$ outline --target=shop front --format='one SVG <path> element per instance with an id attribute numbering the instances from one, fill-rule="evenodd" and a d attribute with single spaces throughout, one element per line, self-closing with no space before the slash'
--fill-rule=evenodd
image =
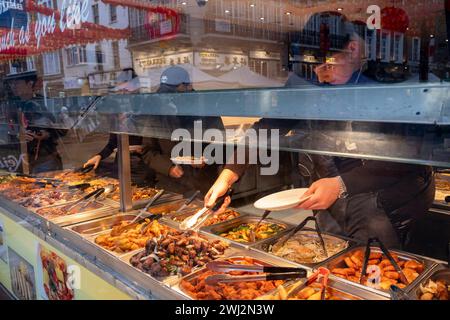
<path id="1" fill-rule="evenodd" d="M 59 1 L 10 1 L 0 8 L 0 253 L 0 289 L 13 299 L 28 300 L 144 299 L 209 300 L 448 300 L 450 281 L 448 265 L 450 238 L 450 105 L 448 70 L 448 1 L 434 1 L 426 7 L 413 0 L 392 5 L 390 1 L 341 1 L 337 9 L 335 1 L 176 1 L 107 0 Z"/>

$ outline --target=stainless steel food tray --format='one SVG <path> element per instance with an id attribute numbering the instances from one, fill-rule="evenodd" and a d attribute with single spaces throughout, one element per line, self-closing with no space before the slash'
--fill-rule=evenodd
<path id="1" fill-rule="evenodd" d="M 222 233 L 228 231 L 242 224 L 247 223 L 258 223 L 261 217 L 243 214 L 240 217 L 214 225 L 206 227 L 202 227 L 201 230 L 202 231 L 220 239 L 225 239 L 233 243 L 238 246 L 241 246 L 246 248 L 253 247 L 264 241 L 276 236 L 275 235 L 267 239 L 256 241 L 252 243 L 245 243 L 234 241 L 230 239 L 224 238 L 219 235 Z M 271 223 L 280 225 L 286 228 L 282 232 L 292 229 L 294 225 L 278 220 L 268 218 L 261 223 Z"/>
<path id="2" fill-rule="evenodd" d="M 165 277 L 158 278 L 154 277 L 147 273 L 135 267 L 130 263 L 130 259 L 136 254 L 140 252 L 145 249 L 143 249 L 136 252 L 131 252 L 124 255 L 120 257 L 120 260 L 126 264 L 135 271 L 137 271 L 145 277 L 153 279 L 159 282 L 164 285 L 172 287 L 178 284 L 182 277 L 182 275 L 176 275 Z M 244 254 L 241 249 L 232 247 L 230 246 L 225 252 L 223 256 L 225 258 L 234 255 L 242 255 Z M 204 267 L 194 267 L 191 273 L 195 273 L 198 270 L 202 269 Z M 208 241 L 214 238 L 203 235 Z M 224 242 L 228 242 L 225 239 Z"/>
<path id="3" fill-rule="evenodd" d="M 110 230 L 113 226 L 123 221 L 131 221 L 136 217 L 136 213 L 120 213 L 115 215 L 101 218 L 89 221 L 83 222 L 67 227 L 66 229 L 70 230 L 79 234 L 84 237 L 89 237 L 93 235 L 97 234 L 106 230 Z"/>
<path id="4" fill-rule="evenodd" d="M 263 241 L 253 246 L 252 249 L 262 252 L 269 255 L 274 256 L 280 259 L 292 262 L 301 266 L 307 266 L 312 268 L 320 264 L 323 264 L 337 256 L 339 254 L 356 244 L 352 239 L 346 238 L 331 234 L 322 232 L 322 235 L 325 241 L 342 241 L 347 242 L 348 246 L 340 252 L 329 257 L 320 262 L 312 263 L 305 262 L 303 263 L 292 261 L 282 257 L 280 257 L 269 251 L 271 246 L 283 237 L 289 233 L 289 231 L 285 231 L 275 236 Z M 319 239 L 316 232 L 309 228 L 306 228 L 298 233 Z"/>
<path id="5" fill-rule="evenodd" d="M 133 254 L 141 251 L 144 248 L 140 248 L 127 252 L 121 253 L 109 250 L 106 248 L 96 243 L 95 240 L 98 236 L 110 233 L 114 225 L 123 221 L 131 221 L 140 213 L 137 211 L 129 213 L 121 213 L 116 215 L 85 222 L 75 225 L 66 228 L 78 234 L 93 245 L 97 250 L 101 250 L 115 257 L 120 258 L 131 253 Z M 143 214 L 140 218 L 144 218 L 149 216 L 149 214 Z"/>
<path id="6" fill-rule="evenodd" d="M 328 281 L 328 288 L 331 288 L 332 292 L 333 292 L 343 300 L 389 300 L 388 298 L 366 290 L 329 278 Z M 292 281 L 286 282 L 283 286 L 288 289 L 295 285 L 299 284 L 299 281 L 303 282 L 306 280 L 300 280 L 298 281 Z M 267 295 L 271 295 L 277 292 L 277 289 L 276 289 L 266 295 L 261 296 L 259 299 L 263 300 Z"/>
<path id="7" fill-rule="evenodd" d="M 57 205 L 45 207 L 29 209 L 28 210 L 45 220 L 50 221 L 55 224 L 62 226 L 66 226 L 94 219 L 111 215 L 117 212 L 117 208 L 113 208 L 106 203 L 100 202 L 96 202 L 102 205 L 102 208 L 92 210 L 78 213 L 64 216 L 56 217 L 48 217 L 40 215 L 38 211 L 42 209 L 55 208 L 69 205 L 74 202 L 69 202 L 62 205 Z"/>
<path id="8" fill-rule="evenodd" d="M 186 298 L 192 300 L 196 300 L 192 296 L 187 293 L 180 285 L 182 280 L 190 281 L 198 277 L 207 270 L 206 267 L 202 267 L 183 277 L 181 277 L 177 284 L 172 287 L 175 290 L 186 296 Z M 222 258 L 218 259 L 219 260 L 230 259 L 238 261 L 247 258 L 252 258 L 258 265 L 275 266 L 279 266 L 279 263 L 273 263 L 271 260 L 264 257 L 254 257 L 248 254 L 242 255 L 236 254 L 232 254 Z M 290 264 L 285 266 L 291 266 Z"/>
<path id="9" fill-rule="evenodd" d="M 156 201 L 155 200 L 155 205 L 168 202 L 182 199 L 184 197 L 180 194 L 175 193 L 167 191 Z M 138 209 L 144 208 L 149 201 L 151 199 L 145 199 L 141 200 L 133 201 L 133 209 L 137 210 Z M 108 199 L 113 202 L 114 202 L 118 205 L 120 205 L 120 201 L 112 199 Z"/>
<path id="10" fill-rule="evenodd" d="M 199 209 L 191 209 L 183 210 L 183 212 L 176 214 L 168 215 L 164 217 L 164 221 L 168 224 L 176 228 L 179 228 L 182 221 L 187 218 L 193 215 L 197 212 L 203 208 L 203 203 L 200 201 L 198 201 L 197 205 L 199 205 Z M 237 210 L 231 207 L 228 207 L 228 209 L 238 213 L 238 217 L 239 217 L 243 216 L 244 214 Z M 224 221 L 214 224 L 215 225 L 228 221 L 231 221 L 232 219 Z M 182 220 L 180 221 L 176 221 L 175 219 Z M 213 225 L 209 225 L 211 226 L 206 226 L 208 227 L 213 226 Z M 237 218 L 237 217 L 233 218 L 233 219 Z"/>
<path id="11" fill-rule="evenodd" d="M 420 291 L 419 292 L 420 284 L 424 284 L 428 282 L 430 279 L 434 281 L 441 279 L 446 280 L 446 281 L 450 286 L 450 268 L 447 266 L 443 264 L 436 264 L 436 266 L 431 270 L 422 278 L 420 282 L 416 283 L 408 292 L 409 296 L 412 300 L 417 300 L 421 297 L 419 297 Z"/>
<path id="12" fill-rule="evenodd" d="M 424 264 L 424 271 L 411 283 L 405 287 L 405 291 L 407 292 L 418 283 L 422 280 L 422 279 L 431 269 L 435 267 L 436 263 L 434 260 L 424 257 L 405 252 L 398 250 L 389 250 L 389 252 L 397 254 L 400 259 L 407 261 L 412 260 L 416 260 Z M 327 261 L 318 265 L 317 267 L 321 266 L 331 270 L 335 268 L 347 267 L 344 261 L 345 257 L 349 257 L 358 250 L 365 250 L 365 246 L 354 246 L 342 252 L 342 253 Z M 371 288 L 367 286 L 330 274 L 330 277 L 336 280 L 341 281 L 350 285 L 367 290 L 386 297 L 390 298 L 389 292 L 379 289 Z M 380 249 L 376 247 L 371 247 L 371 252 L 382 253 Z"/>

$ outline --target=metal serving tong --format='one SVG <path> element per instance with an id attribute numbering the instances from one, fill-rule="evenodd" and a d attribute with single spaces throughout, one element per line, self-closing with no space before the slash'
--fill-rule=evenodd
<path id="1" fill-rule="evenodd" d="M 391 285 L 390 288 L 389 292 L 392 300 L 411 300 L 411 299 L 405 291 L 398 287 L 394 285 Z"/>
<path id="2" fill-rule="evenodd" d="M 375 237 L 373 238 L 368 239 L 365 251 L 364 260 L 361 273 L 360 280 L 359 279 L 360 284 L 363 284 L 364 279 L 367 275 L 368 260 L 369 260 L 372 245 L 376 244 L 380 248 L 382 252 L 388 259 L 400 276 L 400 280 L 405 284 L 409 284 L 409 283 L 402 270 L 389 252 L 389 251 L 385 246 L 378 238 Z"/>
<path id="3" fill-rule="evenodd" d="M 266 219 L 270 214 L 271 212 L 270 210 L 266 210 L 263 214 L 261 219 L 258 222 L 254 228 L 250 228 L 249 233 L 250 240 L 251 242 L 255 242 L 256 240 L 255 230 L 257 230 L 262 221 Z M 312 197 L 314 195 L 309 195 L 309 196 L 302 198 L 300 201 L 297 205 L 298 205 L 306 201 Z"/>
<path id="4" fill-rule="evenodd" d="M 129 229 L 131 229 L 135 227 L 139 224 L 143 222 L 147 219 L 150 219 L 150 221 L 157 220 L 161 218 L 163 214 L 151 215 L 147 217 L 141 218 L 144 214 L 148 213 L 147 211 L 149 207 L 153 205 L 155 201 L 157 201 L 162 195 L 165 191 L 164 189 L 161 189 L 152 197 L 143 209 L 141 209 L 134 219 L 127 225 L 122 227 L 114 228 L 111 232 L 111 236 L 116 236 L 120 234 Z M 141 229 L 141 233 L 144 233 L 145 229 Z"/>
<path id="5" fill-rule="evenodd" d="M 181 212 L 189 206 L 196 198 L 199 195 L 200 191 L 201 190 L 196 190 L 193 195 L 188 198 L 181 207 L 176 210 L 174 214 L 177 214 Z"/>
<path id="6" fill-rule="evenodd" d="M 218 283 L 224 283 L 243 282 L 256 281 L 279 280 L 283 280 L 305 278 L 307 274 L 306 270 L 302 268 L 282 267 L 268 266 L 235 264 L 225 261 L 214 261 L 208 263 L 206 266 L 209 270 L 217 272 L 229 272 L 233 271 L 252 272 L 264 273 L 266 274 L 246 275 L 240 275 L 220 274 L 208 276 L 205 280 L 206 284 L 210 285 L 214 285 Z"/>
<path id="7" fill-rule="evenodd" d="M 92 164 L 85 166 L 84 168 L 83 166 L 73 169 L 74 174 L 75 173 L 80 173 L 84 174 L 88 173 L 94 169 L 94 165 Z"/>
<path id="8" fill-rule="evenodd" d="M 286 236 L 281 239 L 280 246 L 283 246 L 286 242 L 289 239 L 304 228 L 308 222 L 309 221 L 314 221 L 315 223 L 315 227 L 314 232 L 315 230 L 319 238 L 320 242 L 321 245 L 325 255 L 328 256 L 328 252 L 327 252 L 325 243 L 323 238 L 322 233 L 319 227 L 316 217 L 312 216 L 310 216 L 305 219 L 295 228 Z"/>
<path id="9" fill-rule="evenodd" d="M 35 180 L 34 183 L 41 184 L 52 184 L 50 185 L 57 184 L 61 184 L 62 182 L 62 180 L 54 178 L 43 177 L 30 175 L 21 173 L 13 173 L 12 175 L 17 177 L 21 177 Z"/>
<path id="10" fill-rule="evenodd" d="M 251 242 L 255 242 L 256 240 L 255 229 L 256 231 L 263 220 L 264 220 L 270 215 L 271 211 L 269 210 L 265 210 L 261 218 L 255 226 L 254 228 L 250 228 L 249 233 L 250 240 Z"/>
<path id="11" fill-rule="evenodd" d="M 68 205 L 63 208 L 68 212 L 70 211 L 81 203 L 87 201 L 93 197 L 94 197 L 97 195 L 99 195 L 105 191 L 105 188 L 99 188 L 84 196 L 73 203 Z"/>
<path id="12" fill-rule="evenodd" d="M 317 271 L 312 274 L 305 282 L 299 284 L 288 292 L 287 297 L 287 299 L 293 297 L 308 286 L 314 283 L 318 280 L 322 281 L 321 282 L 321 300 L 325 300 L 327 285 L 328 287 L 328 279 L 330 272 L 327 268 L 319 267 Z"/>
<path id="13" fill-rule="evenodd" d="M 230 189 L 224 194 L 224 195 L 218 198 L 215 204 L 212 208 L 205 207 L 193 215 L 187 218 L 180 223 L 180 229 L 183 230 L 191 229 L 200 226 L 209 216 L 215 212 L 220 209 L 220 208 L 223 204 L 226 198 L 227 197 L 232 195 L 234 190 Z"/>
<path id="14" fill-rule="evenodd" d="M 81 207 L 80 209 L 84 209 L 85 208 L 90 204 L 99 199 L 101 196 L 104 197 L 109 194 L 113 192 L 116 188 L 114 185 L 108 185 L 103 188 L 100 188 L 100 191 L 93 196 L 87 200 L 85 202 Z"/>
<path id="15" fill-rule="evenodd" d="M 58 188 L 59 191 L 73 191 L 84 190 L 92 186 L 88 183 L 80 183 L 82 184 L 71 185 Z"/>

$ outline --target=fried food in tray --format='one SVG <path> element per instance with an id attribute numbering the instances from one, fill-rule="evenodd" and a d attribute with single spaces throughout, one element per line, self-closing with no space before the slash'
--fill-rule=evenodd
<path id="1" fill-rule="evenodd" d="M 47 189 L 42 192 L 38 192 L 28 197 L 16 201 L 21 205 L 28 208 L 37 208 L 55 205 L 62 204 L 79 199 L 83 192 L 63 192 L 56 190 Z"/>
<path id="2" fill-rule="evenodd" d="M 5 183 L 0 184 L 0 194 L 9 199 L 13 201 L 19 200 L 40 192 L 44 192 L 46 189 L 50 190 L 55 189 L 49 185 L 44 187 L 38 185 L 33 183 L 24 183 L 18 178 L 16 177 Z"/>
<path id="3" fill-rule="evenodd" d="M 135 201 L 144 200 L 148 200 L 158 193 L 159 190 L 152 188 L 145 188 L 133 186 L 132 191 L 132 200 Z M 118 188 L 117 191 L 111 194 L 110 198 L 115 201 L 120 201 L 120 192 Z"/>
<path id="4" fill-rule="evenodd" d="M 339 238 L 323 235 L 323 239 L 327 253 L 326 255 L 324 251 L 318 236 L 312 232 L 304 231 L 296 234 L 286 241 L 284 244 L 282 243 L 287 235 L 282 237 L 273 244 L 269 246 L 268 251 L 278 256 L 297 263 L 318 263 L 342 251 L 348 247 L 348 242 Z"/>
<path id="5" fill-rule="evenodd" d="M 225 212 L 217 214 L 215 214 L 204 222 L 202 226 L 209 226 L 217 224 L 226 221 L 231 220 L 240 216 L 240 213 L 236 211 L 232 210 L 226 210 Z"/>
<path id="6" fill-rule="evenodd" d="M 191 273 L 192 269 L 203 265 L 223 255 L 229 245 L 219 240 L 211 240 L 209 241 L 194 231 L 179 232 L 174 230 L 161 237 L 160 239 L 154 238 L 147 242 L 144 250 L 131 257 L 130 261 L 131 265 L 152 276 L 158 278 L 162 278 L 174 275 L 185 275 Z"/>
<path id="7" fill-rule="evenodd" d="M 208 226 L 214 225 L 225 221 L 231 220 L 240 216 L 240 213 L 236 211 L 229 209 L 225 211 L 225 212 L 213 215 L 205 221 L 202 225 L 203 227 Z M 179 222 L 181 222 L 188 217 L 196 213 L 196 211 L 201 208 L 196 208 L 196 210 L 190 210 L 189 214 L 184 214 L 171 217 L 172 220 Z"/>
<path id="8" fill-rule="evenodd" d="M 408 285 L 401 282 L 400 278 L 400 274 L 396 271 L 394 266 L 390 262 L 385 255 L 380 252 L 376 252 L 372 249 L 368 262 L 368 269 L 372 266 L 377 266 L 380 272 L 380 280 L 379 285 L 374 288 L 378 289 L 388 291 L 391 285 L 395 285 L 402 289 L 403 289 Z M 359 283 L 364 259 L 364 252 L 361 248 L 348 255 L 346 255 L 344 259 L 344 266 L 337 268 L 332 268 L 331 273 L 336 276 L 354 282 Z M 425 267 L 424 263 L 413 259 L 404 259 L 399 257 L 397 253 L 390 252 L 391 255 L 403 272 L 409 284 L 411 283 L 424 271 Z M 367 279 L 364 285 L 369 286 Z"/>
<path id="9" fill-rule="evenodd" d="M 178 209 L 185 203 L 185 200 L 178 200 L 153 206 L 148 209 L 147 212 L 154 215 L 159 214 L 171 216 L 170 218 L 176 221 L 178 221 L 174 219 L 178 217 L 178 215 L 174 215 Z M 189 215 L 196 210 L 200 209 L 201 205 L 197 202 L 192 202 L 184 209 L 182 214 L 180 216 L 184 216 L 185 212 L 189 212 Z M 172 217 L 174 214 L 173 219 Z"/>
<path id="10" fill-rule="evenodd" d="M 67 183 L 68 184 L 76 184 L 85 182 L 90 179 L 94 179 L 95 175 L 94 171 L 93 171 L 86 173 L 79 172 L 75 172 L 72 170 L 68 170 L 60 172 L 55 172 L 52 174 L 46 173 L 45 176 L 61 180 Z"/>
<path id="11" fill-rule="evenodd" d="M 272 237 L 286 229 L 284 226 L 274 223 L 263 222 L 256 228 L 257 223 L 250 222 L 248 223 L 244 223 L 225 232 L 220 233 L 220 236 L 237 242 L 246 243 L 251 243 L 250 231 L 253 230 L 255 237 L 255 241 L 263 240 Z"/>
<path id="12" fill-rule="evenodd" d="M 419 300 L 437 300 L 446 301 L 450 300 L 450 282 L 442 279 L 434 281 L 430 278 L 425 284 L 421 284 L 419 288 Z"/>
<path id="13" fill-rule="evenodd" d="M 104 234 L 98 235 L 94 240 L 95 243 L 110 251 L 120 254 L 143 248 L 147 242 L 154 237 L 158 238 L 169 231 L 169 228 L 160 224 L 157 220 L 151 221 L 150 219 L 146 219 L 141 223 L 137 224 L 133 229 L 127 229 L 115 236 L 113 236 L 114 232 L 111 230 Z M 122 221 L 112 229 L 122 229 L 130 224 L 130 221 Z"/>
<path id="14" fill-rule="evenodd" d="M 219 283 L 215 285 L 209 285 L 205 283 L 205 279 L 211 275 L 224 274 L 205 269 L 198 272 L 198 274 L 181 280 L 180 287 L 183 291 L 191 297 L 198 300 L 252 300 L 273 290 L 284 283 L 284 280 L 277 280 L 259 281 L 232 283 Z M 234 264 L 257 265 L 261 265 L 262 263 L 250 257 L 246 257 L 238 260 L 231 258 L 225 260 Z M 233 271 L 228 274 L 239 275 L 256 274 L 253 273 L 238 271 Z"/>
<path id="15" fill-rule="evenodd" d="M 292 297 L 288 297 L 289 292 L 296 286 L 291 286 L 287 288 L 283 285 L 279 286 L 276 290 L 257 299 L 262 300 L 321 300 L 321 288 L 322 288 L 320 283 L 313 283 L 300 291 Z M 361 300 L 358 298 L 333 288 L 329 286 L 326 286 L 325 300 Z"/>
<path id="16" fill-rule="evenodd" d="M 97 202 L 90 202 L 87 206 L 83 207 L 83 202 L 73 208 L 69 208 L 72 206 L 70 204 L 58 206 L 43 208 L 37 210 L 36 213 L 44 217 L 49 219 L 58 217 L 71 215 L 95 210 L 103 208 L 105 206 L 101 203 Z"/>

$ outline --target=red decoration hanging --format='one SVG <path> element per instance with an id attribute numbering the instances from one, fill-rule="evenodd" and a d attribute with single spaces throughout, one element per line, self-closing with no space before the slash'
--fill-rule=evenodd
<path id="1" fill-rule="evenodd" d="M 381 10 L 381 23 L 382 29 L 396 32 L 405 33 L 409 25 L 409 18 L 407 14 L 403 9 L 395 7 L 386 7 Z"/>

